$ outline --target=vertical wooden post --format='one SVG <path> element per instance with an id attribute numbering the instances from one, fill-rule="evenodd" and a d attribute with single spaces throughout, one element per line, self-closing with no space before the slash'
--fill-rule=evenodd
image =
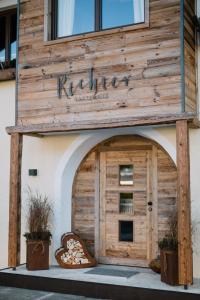
<path id="1" fill-rule="evenodd" d="M 9 267 L 13 267 L 14 268 L 20 264 L 20 245 L 21 223 L 21 170 L 22 150 L 22 146 L 23 136 L 18 133 L 13 133 L 11 136 L 10 164 L 10 191 L 9 214 L 9 233 L 8 256 L 8 263 Z"/>
<path id="2" fill-rule="evenodd" d="M 98 150 L 97 150 L 95 154 L 95 167 L 96 171 L 95 172 L 95 257 L 98 262 L 99 255 L 100 245 L 100 185 L 100 154 Z"/>
<path id="3" fill-rule="evenodd" d="M 153 146 L 152 149 L 152 179 L 151 177 L 152 183 L 152 200 L 153 204 L 152 219 L 153 230 L 152 241 L 152 258 L 157 258 L 158 254 L 159 254 L 158 243 L 158 148 L 155 146 Z"/>
<path id="4" fill-rule="evenodd" d="M 186 120 L 181 120 L 176 122 L 176 129 L 177 151 L 177 163 L 178 185 L 177 189 L 178 205 L 178 234 L 179 248 L 178 252 L 179 264 L 179 283 L 185 285 L 192 284 L 193 278 L 192 246 L 191 239 L 191 214 L 190 191 L 190 170 L 189 147 L 189 135 L 188 124 Z"/>

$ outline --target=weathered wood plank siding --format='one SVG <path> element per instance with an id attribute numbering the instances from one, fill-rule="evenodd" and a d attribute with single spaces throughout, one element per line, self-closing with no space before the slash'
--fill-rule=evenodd
<path id="1" fill-rule="evenodd" d="M 195 41 L 195 28 L 194 23 L 192 18 L 194 17 L 195 13 L 195 0 L 184 0 L 184 50 L 185 72 L 185 110 L 188 112 L 196 112 L 197 108 L 197 102 L 196 79 L 196 61 L 195 46 L 196 48 Z"/>
<path id="2" fill-rule="evenodd" d="M 157 172 L 158 170 L 157 176 L 158 176 L 157 180 L 158 184 L 158 233 L 159 239 L 163 238 L 169 225 L 169 221 L 170 217 L 177 209 L 177 173 L 176 166 L 168 155 L 162 150 L 158 148 L 158 161 L 157 163 L 158 167 Z"/>
<path id="3" fill-rule="evenodd" d="M 86 243 L 87 248 L 90 250 L 91 254 L 94 254 L 94 245 L 95 223 L 95 165 L 95 152 L 93 152 L 87 156 L 78 169 L 73 189 L 72 206 L 72 230 L 82 238 Z"/>
<path id="4" fill-rule="evenodd" d="M 20 65 L 19 78 L 18 124 L 28 125 L 32 124 L 68 122 L 76 124 L 93 124 L 126 120 L 130 118 L 136 118 L 181 113 L 180 40 L 180 0 L 150 0 L 149 27 L 99 36 L 87 37 L 82 39 L 51 44 L 44 44 L 44 0 L 21 1 L 19 52 L 19 61 Z M 100 81 L 104 75 L 107 79 L 108 85 L 106 91 L 99 85 L 98 95 L 106 94 L 105 99 L 80 100 L 80 97 L 88 97 L 92 94 L 87 87 L 82 90 L 78 88 L 73 97 L 58 99 L 57 94 L 57 76 L 61 73 L 70 73 L 70 79 L 76 85 L 80 79 L 87 81 L 90 67 L 94 67 L 94 75 Z M 121 82 L 117 88 L 111 87 L 111 80 L 114 76 L 120 78 L 130 76 L 129 87 Z"/>

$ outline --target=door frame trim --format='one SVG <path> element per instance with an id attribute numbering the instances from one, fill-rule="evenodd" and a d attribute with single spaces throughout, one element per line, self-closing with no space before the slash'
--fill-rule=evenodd
<path id="1" fill-rule="evenodd" d="M 157 207 L 158 209 L 157 188 L 157 147 L 154 145 L 148 145 L 147 147 L 143 146 L 134 146 L 127 148 L 121 146 L 121 149 L 112 147 L 112 150 L 107 150 L 107 147 L 98 148 L 96 151 L 96 165 L 95 188 L 95 252 L 95 256 L 96 260 L 100 263 L 111 264 L 128 265 L 133 266 L 148 267 L 148 262 L 157 257 L 158 249 L 158 230 L 157 226 L 158 222 L 158 214 Z M 105 249 L 101 249 L 103 248 L 102 240 L 100 236 L 100 220 L 102 221 L 103 216 L 101 214 L 102 208 L 101 210 L 102 200 L 101 202 L 102 194 L 102 182 L 106 182 L 103 180 L 101 180 L 101 176 L 105 176 L 105 166 L 100 169 L 100 156 L 105 156 L 106 152 L 113 151 L 136 151 L 139 150 L 146 150 L 148 159 L 147 164 L 147 202 L 152 200 L 153 204 L 153 212 L 149 214 L 148 207 L 147 208 L 147 260 L 127 259 L 127 264 L 123 262 L 120 263 L 120 258 L 116 258 L 107 256 L 100 255 L 100 253 L 104 253 Z"/>

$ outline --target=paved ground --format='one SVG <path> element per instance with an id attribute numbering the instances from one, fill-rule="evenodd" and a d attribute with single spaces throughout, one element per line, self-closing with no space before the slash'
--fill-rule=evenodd
<path id="1" fill-rule="evenodd" d="M 46 299 L 49 300 L 96 300 L 93 298 L 89 298 L 78 296 L 53 293 L 38 291 L 37 291 L 22 289 L 15 288 L 5 287 L 0 286 L 0 300 L 46 300 Z"/>

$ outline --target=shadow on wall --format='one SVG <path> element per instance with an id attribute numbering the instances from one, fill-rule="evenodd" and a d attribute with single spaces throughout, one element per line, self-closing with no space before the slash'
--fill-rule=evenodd
<path id="1" fill-rule="evenodd" d="M 192 222 L 192 232 L 193 242 L 192 240 L 193 244 L 193 250 L 195 255 L 200 256 L 200 222 L 199 218 L 195 218 Z"/>

